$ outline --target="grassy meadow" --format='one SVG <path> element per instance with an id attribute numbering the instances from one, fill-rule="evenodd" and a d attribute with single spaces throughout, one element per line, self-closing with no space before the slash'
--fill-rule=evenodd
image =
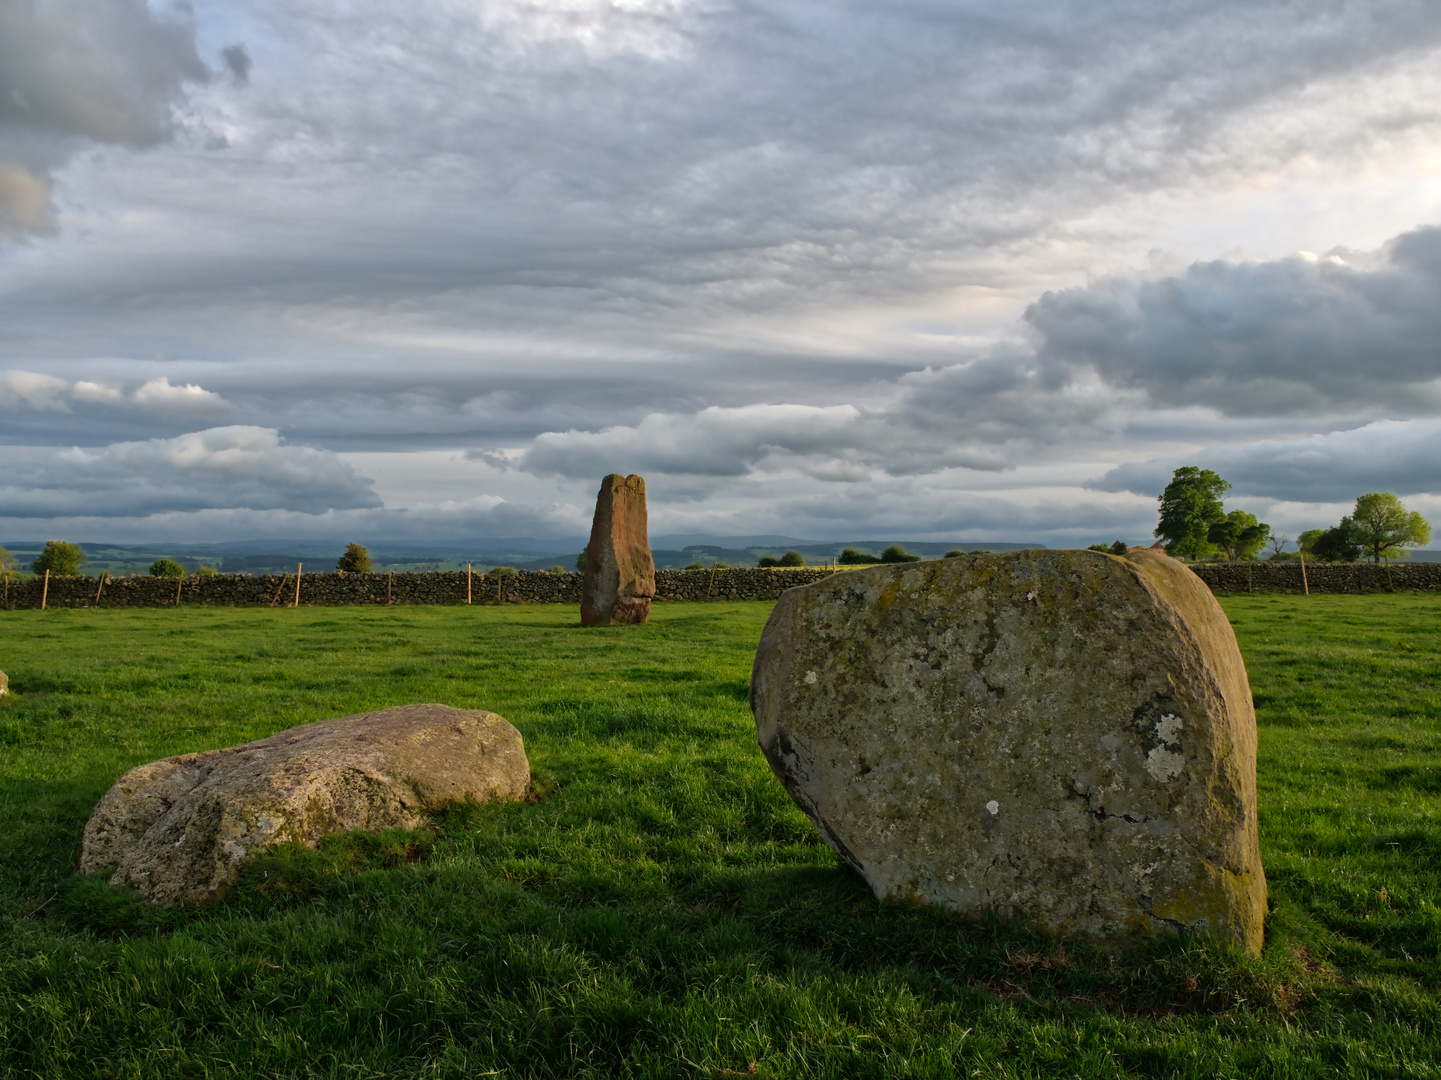
<path id="1" fill-rule="evenodd" d="M 756 746 L 746 699 L 750 661 L 770 604 L 661 604 L 646 627 L 580 630 L 572 607 L 451 607 L 21 611 L 0 613 L 0 660 L 13 694 L 0 700 L 0 1077 L 1441 1077 L 1441 597 L 1225 597 L 1249 668 L 1260 724 L 1261 833 L 1273 905 L 1261 958 L 1186 939 L 1110 956 L 1005 925 L 877 904 L 862 881 L 836 859 L 772 777 Z M 532 802 L 456 809 L 417 834 L 341 837 L 315 851 L 281 851 L 253 865 L 235 896 L 213 910 L 156 909 L 73 869 L 83 826 L 94 803 L 125 768 L 174 753 L 232 745 L 304 722 L 419 700 L 493 709 L 522 730 L 537 782 Z"/>

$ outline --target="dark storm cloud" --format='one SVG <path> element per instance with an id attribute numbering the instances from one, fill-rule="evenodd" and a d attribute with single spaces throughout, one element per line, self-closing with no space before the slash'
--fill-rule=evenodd
<path id="1" fill-rule="evenodd" d="M 1200 262 L 1183 274 L 1156 280 L 1113 278 L 1086 288 L 1046 294 L 1026 311 L 1025 320 L 1040 334 L 1040 359 L 1061 369 L 1093 368 L 1111 387 L 1141 390 L 1158 406 L 1209 406 L 1229 415 L 1348 414 L 1379 407 L 1396 414 L 1435 414 L 1441 400 L 1441 229 L 1427 226 L 1396 238 L 1377 255 L 1347 252 L 1258 263 Z"/>
<path id="2" fill-rule="evenodd" d="M 49 227 L 49 172 L 70 154 L 77 139 L 139 147 L 157 144 L 169 130 L 172 108 L 184 80 L 206 80 L 209 71 L 196 55 L 194 27 L 185 8 L 158 15 L 142 0 L 3 0 L 0 4 L 0 234 L 13 236 Z"/>

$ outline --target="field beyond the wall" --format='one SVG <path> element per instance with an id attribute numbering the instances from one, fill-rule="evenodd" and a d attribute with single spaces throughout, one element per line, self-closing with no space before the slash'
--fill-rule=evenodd
<path id="1" fill-rule="evenodd" d="M 1247 661 L 1260 724 L 1260 823 L 1272 908 L 1261 958 L 1197 940 L 1174 940 L 1112 956 L 1006 925 L 875 903 L 866 885 L 824 846 L 760 757 L 746 700 L 750 664 L 770 603 L 658 604 L 647 626 L 580 629 L 575 607 L 182 608 L 0 611 L 0 661 L 12 693 L 0 699 L 0 1077 L 1234 1077 L 1441 1077 L 1441 596 L 1223 596 Z M 349 837 L 257 861 L 231 899 L 210 910 L 155 909 L 74 869 L 82 828 L 94 803 L 125 769 L 171 754 L 229 746 L 305 722 L 424 700 L 497 711 L 521 729 L 536 779 L 525 803 L 456 809 L 418 833 Z"/>

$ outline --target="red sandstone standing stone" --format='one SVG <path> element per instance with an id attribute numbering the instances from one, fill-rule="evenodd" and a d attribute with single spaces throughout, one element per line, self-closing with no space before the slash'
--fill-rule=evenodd
<path id="1" fill-rule="evenodd" d="M 592 531 L 586 554 L 581 610 L 582 625 L 640 624 L 648 621 L 651 599 L 655 594 L 655 568 L 648 541 L 644 479 L 638 475 L 609 474 L 602 482 L 598 496 Z"/>

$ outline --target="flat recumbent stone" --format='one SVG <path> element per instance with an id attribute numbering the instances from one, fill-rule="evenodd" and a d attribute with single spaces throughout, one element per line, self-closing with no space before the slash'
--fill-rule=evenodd
<path id="1" fill-rule="evenodd" d="M 530 773 L 519 731 L 494 713 L 419 703 L 299 726 L 247 744 L 201 753 L 179 755 L 137 767 L 124 774 L 98 803 L 84 830 L 79 867 L 83 874 L 114 868 L 111 884 L 131 886 L 151 902 L 205 904 L 221 899 L 236 882 L 245 859 L 266 848 L 293 841 L 313 845 L 324 835 L 358 829 L 417 828 L 425 815 L 457 802 L 520 798 L 528 788 Z"/>
<path id="2" fill-rule="evenodd" d="M 1121 557 L 1086 551 L 1028 551 L 851 571 L 784 593 L 765 628 L 755 662 L 750 696 L 760 744 L 774 771 L 833 848 L 865 877 L 878 898 L 918 902 L 978 915 L 988 910 L 1055 932 L 1103 941 L 1192 930 L 1256 951 L 1261 946 L 1266 892 L 1258 845 L 1255 772 L 1256 728 L 1245 669 L 1228 621 L 1207 587 L 1181 563 L 1144 550 Z"/>

